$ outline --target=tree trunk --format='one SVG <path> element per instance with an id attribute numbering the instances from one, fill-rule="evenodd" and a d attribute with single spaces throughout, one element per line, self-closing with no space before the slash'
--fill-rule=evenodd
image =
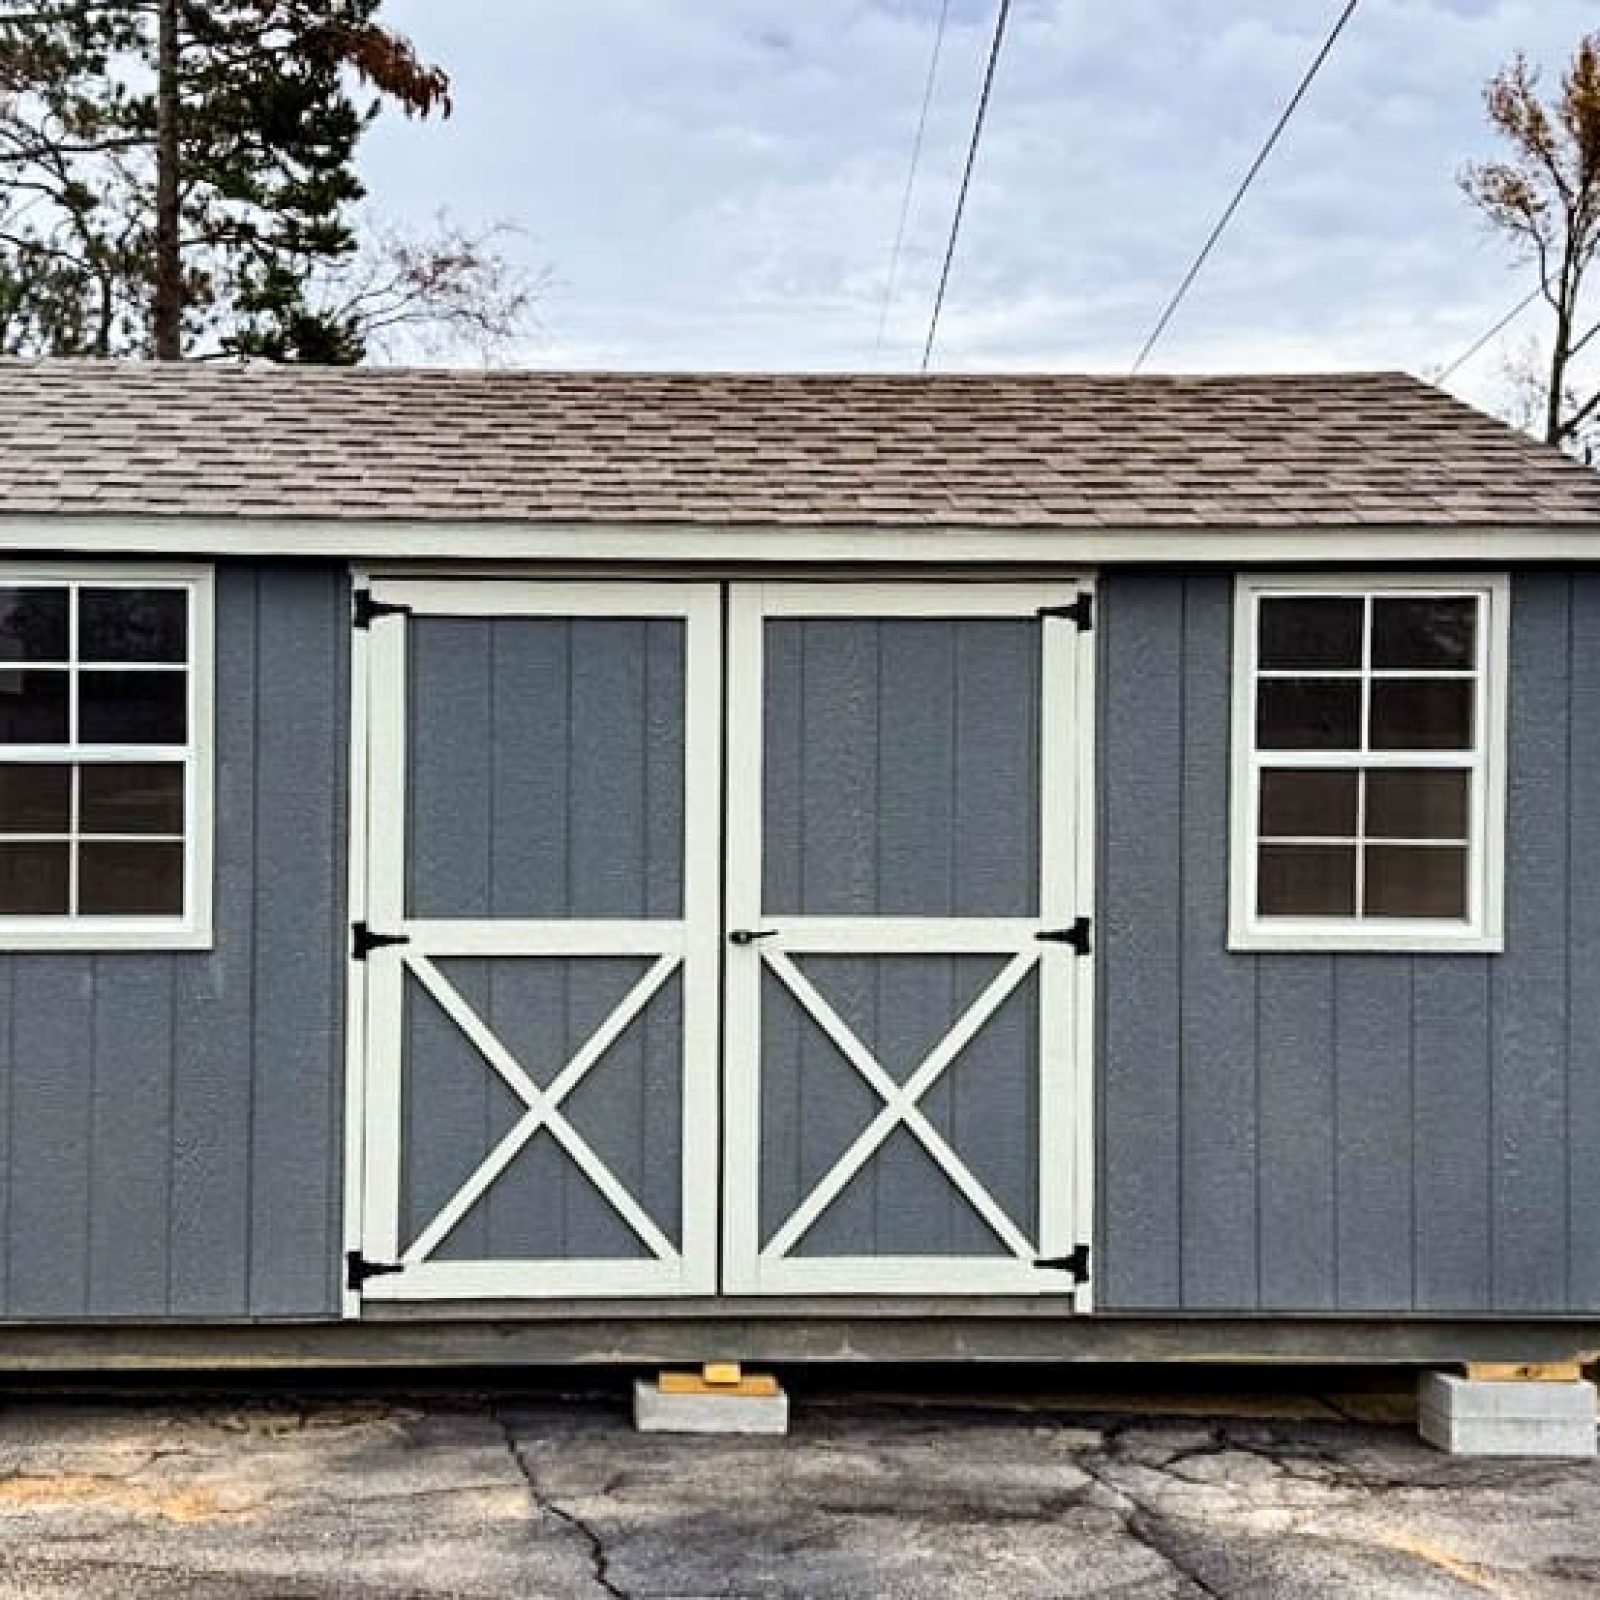
<path id="1" fill-rule="evenodd" d="M 1563 422 L 1562 413 L 1565 372 L 1568 359 L 1567 342 L 1569 337 L 1562 318 L 1558 318 L 1558 326 L 1551 361 L 1546 408 L 1545 442 L 1559 447 L 1563 442 Z"/>
<path id="2" fill-rule="evenodd" d="M 156 220 L 154 250 L 153 336 L 155 356 L 163 360 L 176 360 L 182 357 L 184 294 L 181 237 L 180 173 L 178 0 L 158 0 Z"/>

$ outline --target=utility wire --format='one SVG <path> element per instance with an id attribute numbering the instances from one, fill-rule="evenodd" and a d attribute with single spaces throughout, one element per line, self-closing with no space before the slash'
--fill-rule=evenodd
<path id="1" fill-rule="evenodd" d="M 942 1 L 908 168 L 878 322 L 874 350 L 875 356 L 881 355 L 888 320 L 895 293 L 918 169 L 946 31 L 951 0 Z"/>
<path id="2" fill-rule="evenodd" d="M 1132 366 L 1132 372 L 1138 373 L 1175 314 L 1234 215 L 1358 6 L 1360 0 L 1349 0 L 1243 178 L 1146 340 Z"/>
<path id="3" fill-rule="evenodd" d="M 921 371 L 926 374 L 931 360 L 971 181 L 984 127 L 997 65 L 1003 43 L 1012 0 L 1000 0 L 994 32 L 966 159 L 921 362 Z"/>
<path id="4" fill-rule="evenodd" d="M 1475 357 L 1488 344 L 1522 315 L 1543 293 L 1542 287 L 1537 287 L 1520 300 L 1514 307 L 1451 362 L 1433 381 L 1440 386 Z"/>

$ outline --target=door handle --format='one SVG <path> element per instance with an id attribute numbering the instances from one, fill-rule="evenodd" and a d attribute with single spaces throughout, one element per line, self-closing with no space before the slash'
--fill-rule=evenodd
<path id="1" fill-rule="evenodd" d="M 737 929 L 731 931 L 728 936 L 730 943 L 741 947 L 750 945 L 760 940 L 775 937 L 780 930 L 774 929 Z"/>

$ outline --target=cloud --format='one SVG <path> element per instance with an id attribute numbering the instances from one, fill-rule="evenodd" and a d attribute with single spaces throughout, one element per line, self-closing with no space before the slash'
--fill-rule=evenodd
<path id="1" fill-rule="evenodd" d="M 642 366 L 907 367 L 919 354 L 992 21 L 988 0 L 954 0 L 887 346 L 875 349 L 888 260 L 939 0 L 450 0 L 392 0 L 391 14 L 455 75 L 458 115 L 446 126 L 385 122 L 371 140 L 368 170 L 377 204 L 389 212 L 515 219 L 564 287 L 545 307 L 548 341 L 527 351 L 530 361 Z M 1337 5 L 1270 0 L 1017 0 L 940 340 L 941 367 L 1125 367 L 1331 23 Z M 1593 17 L 1582 0 L 1365 0 L 1160 349 L 1157 367 L 1442 366 L 1525 291 L 1500 248 L 1485 239 L 1453 184 L 1461 162 L 1488 148 L 1480 110 L 1481 83 L 1517 47 L 1556 67 Z M 1496 354 L 1487 351 L 1463 386 L 1493 381 Z"/>

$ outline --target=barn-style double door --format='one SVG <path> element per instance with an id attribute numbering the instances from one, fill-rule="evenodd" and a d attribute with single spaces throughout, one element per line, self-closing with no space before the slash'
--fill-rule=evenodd
<path id="1" fill-rule="evenodd" d="M 357 769 L 364 893 L 356 929 L 360 1210 L 351 1281 L 370 1300 L 462 1300 L 735 1294 L 1062 1294 L 1074 1288 L 1088 1226 L 1087 981 L 1087 593 L 1067 584 L 650 583 L 374 580 L 359 604 L 365 723 Z"/>

